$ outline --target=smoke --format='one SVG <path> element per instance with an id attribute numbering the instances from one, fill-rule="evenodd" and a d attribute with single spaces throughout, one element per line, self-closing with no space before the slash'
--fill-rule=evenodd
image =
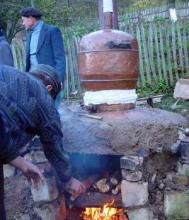
<path id="1" fill-rule="evenodd" d="M 70 156 L 70 160 L 72 167 L 73 172 L 73 176 L 81 180 L 86 178 L 94 174 L 100 174 L 106 172 L 112 173 L 115 171 L 120 169 L 120 157 L 122 156 L 112 155 L 106 155 L 88 154 L 70 153 L 69 156 Z"/>

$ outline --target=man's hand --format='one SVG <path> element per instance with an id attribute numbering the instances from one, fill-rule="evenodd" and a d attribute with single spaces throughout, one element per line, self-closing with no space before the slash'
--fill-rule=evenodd
<path id="1" fill-rule="evenodd" d="M 72 177 L 66 185 L 66 189 L 71 195 L 71 199 L 74 200 L 81 194 L 85 192 L 86 190 L 86 188 L 84 184 L 83 184 L 78 180 Z"/>
<path id="2" fill-rule="evenodd" d="M 10 164 L 19 169 L 20 169 L 27 178 L 34 186 L 37 190 L 41 187 L 40 186 L 44 183 L 44 177 L 41 170 L 36 166 L 28 161 L 27 161 L 23 158 L 19 156 L 20 157 L 18 157 L 10 162 Z"/>

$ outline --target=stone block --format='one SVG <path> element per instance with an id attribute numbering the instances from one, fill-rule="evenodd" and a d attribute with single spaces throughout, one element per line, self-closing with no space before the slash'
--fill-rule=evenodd
<path id="1" fill-rule="evenodd" d="M 121 168 L 123 169 L 135 171 L 137 167 L 140 167 L 143 163 L 143 157 L 135 156 L 123 156 L 125 157 L 121 157 L 120 164 Z"/>
<path id="2" fill-rule="evenodd" d="M 178 172 L 180 175 L 184 175 L 189 177 L 189 164 L 183 164 L 179 162 L 178 163 Z"/>
<path id="3" fill-rule="evenodd" d="M 129 219 L 130 220 L 153 220 L 153 215 L 152 211 L 151 211 L 147 208 L 140 208 L 136 209 L 128 210 L 127 212 Z"/>
<path id="4" fill-rule="evenodd" d="M 27 214 L 25 214 L 21 216 L 21 220 L 30 220 L 30 216 Z"/>
<path id="5" fill-rule="evenodd" d="M 51 164 L 48 162 L 44 163 L 41 163 L 37 164 L 37 167 L 45 173 L 43 174 L 49 175 L 53 175 L 53 170 Z"/>
<path id="6" fill-rule="evenodd" d="M 56 220 L 56 213 L 57 209 L 54 205 L 50 204 L 46 205 L 48 204 L 44 205 L 44 206 L 39 208 L 35 208 L 35 212 L 36 212 L 39 217 L 40 215 L 41 220 Z"/>
<path id="7" fill-rule="evenodd" d="M 43 151 L 37 150 L 39 151 L 34 151 L 31 153 L 32 161 L 35 163 L 43 163 L 48 162 L 47 158 L 45 156 Z"/>
<path id="8" fill-rule="evenodd" d="M 43 184 L 39 190 L 36 190 L 32 185 L 31 187 L 31 191 L 33 199 L 36 202 L 47 202 L 55 200 L 58 196 L 58 191 L 56 185 L 55 178 L 53 177 L 49 177 L 51 178 L 46 178 L 45 181 L 44 186 Z"/>
<path id="9" fill-rule="evenodd" d="M 122 174 L 122 178 L 130 182 L 136 182 L 141 180 L 142 178 L 142 172 L 140 171 L 129 171 L 124 169 L 123 168 L 121 172 Z"/>
<path id="10" fill-rule="evenodd" d="M 5 178 L 8 177 L 14 176 L 16 168 L 15 170 L 15 167 L 12 166 L 8 164 L 4 165 L 3 166 L 4 176 Z"/>
<path id="11" fill-rule="evenodd" d="M 164 204 L 165 214 L 168 220 L 185 219 L 189 219 L 189 190 L 187 190 L 182 192 L 174 191 L 169 191 L 165 193 L 164 200 Z"/>
<path id="12" fill-rule="evenodd" d="M 175 175 L 173 178 L 173 182 L 178 185 L 185 185 L 185 186 L 189 185 L 189 177 L 184 175 Z"/>
<path id="13" fill-rule="evenodd" d="M 133 207 L 142 206 L 146 204 L 148 200 L 148 183 L 146 182 L 129 182 L 125 180 L 123 180 L 121 184 L 121 186 L 122 202 L 124 207 Z"/>

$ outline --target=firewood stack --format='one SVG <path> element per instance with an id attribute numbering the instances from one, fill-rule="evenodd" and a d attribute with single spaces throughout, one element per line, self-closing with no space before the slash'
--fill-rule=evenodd
<path id="1" fill-rule="evenodd" d="M 94 183 L 93 182 L 91 190 L 95 192 L 106 193 L 112 194 L 115 195 L 119 194 L 121 191 L 121 175 L 120 171 L 117 171 L 112 174 L 114 175 L 108 175 L 110 176 L 106 177 L 100 179 Z"/>

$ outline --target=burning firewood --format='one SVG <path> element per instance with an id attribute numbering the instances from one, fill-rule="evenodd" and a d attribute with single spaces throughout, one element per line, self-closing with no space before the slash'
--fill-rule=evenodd
<path id="1" fill-rule="evenodd" d="M 115 171 L 112 176 L 111 175 L 110 181 L 114 186 L 118 185 L 121 180 L 121 175 L 120 171 Z"/>
<path id="2" fill-rule="evenodd" d="M 127 215 L 124 214 L 124 209 L 120 208 L 114 208 L 110 207 L 112 206 L 114 202 L 110 203 L 105 204 L 103 207 L 94 207 L 86 208 L 84 212 L 83 210 L 81 217 L 83 217 L 83 220 L 128 220 Z"/>
<path id="3" fill-rule="evenodd" d="M 102 193 L 106 193 L 109 192 L 110 188 L 110 187 L 107 183 L 107 178 L 104 178 L 98 181 L 93 185 L 94 189 L 95 189 L 100 192 Z"/>
<path id="4" fill-rule="evenodd" d="M 91 187 L 94 182 L 98 180 L 101 176 L 100 174 L 94 174 L 90 176 L 86 179 L 82 181 L 83 185 L 85 186 L 86 192 L 87 192 L 90 187 Z M 78 196 L 81 196 L 79 195 L 71 195 L 68 200 L 69 200 L 70 205 L 72 205 L 72 202 L 77 199 Z M 67 188 L 68 193 L 69 192 L 69 188 Z M 72 194 L 72 192 L 69 193 Z"/>
<path id="5" fill-rule="evenodd" d="M 116 195 L 120 193 L 121 191 L 121 183 L 119 183 L 116 187 L 111 190 L 113 191 L 111 191 L 113 195 Z"/>
<path id="6" fill-rule="evenodd" d="M 111 179 L 110 177 L 110 182 L 113 183 L 111 184 L 115 186 L 118 185 L 119 182 L 116 178 L 112 177 Z"/>
<path id="7" fill-rule="evenodd" d="M 115 195 L 119 193 L 120 191 L 120 186 L 118 186 L 121 180 L 121 175 L 119 171 L 116 171 L 111 177 L 107 178 L 105 178 L 101 179 L 94 184 L 93 183 L 93 188 L 97 191 L 103 193 L 111 192 Z"/>

